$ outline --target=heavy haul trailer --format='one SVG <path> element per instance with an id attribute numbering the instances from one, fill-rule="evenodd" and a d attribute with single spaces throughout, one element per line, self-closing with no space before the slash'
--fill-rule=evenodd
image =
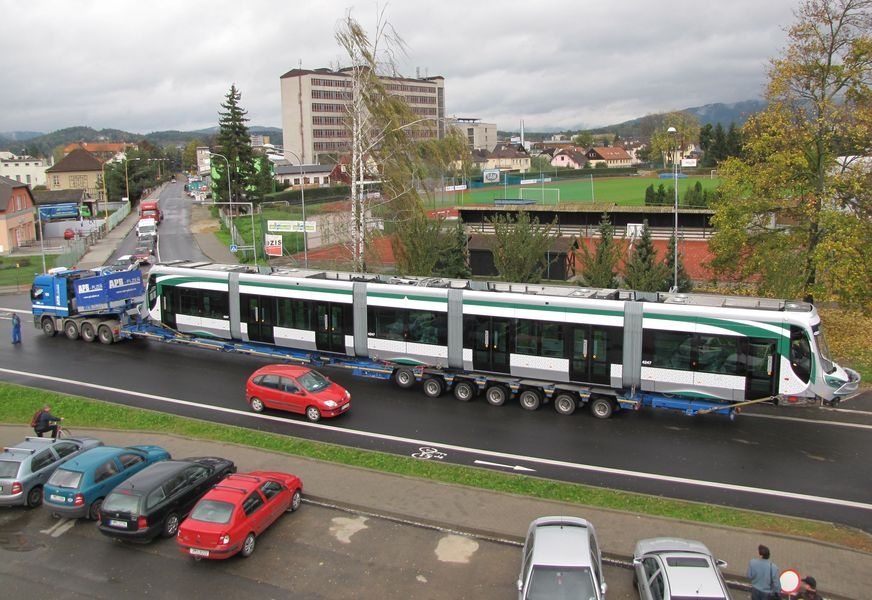
<path id="1" fill-rule="evenodd" d="M 561 414 L 572 414 L 579 406 L 588 405 L 595 416 L 605 418 L 618 409 L 666 408 L 691 414 L 715 412 L 732 416 L 744 404 L 761 401 L 783 404 L 834 403 L 857 390 L 860 375 L 831 361 L 816 309 L 808 303 L 766 299 L 684 294 L 645 295 L 627 291 L 421 278 L 403 278 L 322 271 L 278 270 L 265 273 L 247 266 L 187 262 L 154 266 L 149 273 L 146 299 L 149 321 L 137 335 L 159 335 L 165 340 L 214 346 L 225 350 L 251 352 L 327 366 L 346 367 L 364 376 L 390 377 L 402 388 L 420 383 L 425 393 L 434 397 L 451 390 L 459 400 L 471 400 L 480 393 L 494 406 L 515 398 L 530 411 L 550 401 Z"/>
<path id="2" fill-rule="evenodd" d="M 139 311 L 144 301 L 144 289 L 142 275 L 138 270 L 126 271 L 111 271 L 100 273 L 90 270 L 53 269 L 48 273 L 35 276 L 31 289 L 32 312 L 34 325 L 50 337 L 62 332 L 70 339 L 81 338 L 89 342 L 98 339 L 108 345 L 125 337 L 124 328 L 129 322 L 139 320 Z"/>

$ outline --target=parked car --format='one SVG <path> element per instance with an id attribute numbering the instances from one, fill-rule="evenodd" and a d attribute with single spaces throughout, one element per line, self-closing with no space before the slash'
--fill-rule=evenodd
<path id="1" fill-rule="evenodd" d="M 238 553 L 245 557 L 251 556 L 255 548 L 256 539 L 285 512 L 292 512 L 298 509 L 302 500 L 302 483 L 296 475 L 279 472 L 254 472 L 246 474 L 232 474 L 206 493 L 179 527 L 177 541 L 181 552 L 197 559 L 226 559 Z"/>
<path id="2" fill-rule="evenodd" d="M 544 516 L 536 519 L 529 525 L 523 548 L 521 571 L 517 583 L 519 600 L 577 598 L 587 600 L 603 600 L 607 590 L 602 567 L 602 557 L 595 529 L 591 523 L 582 518 L 561 516 Z"/>
<path id="3" fill-rule="evenodd" d="M 634 566 L 634 582 L 642 600 L 663 599 L 705 598 L 707 600 L 729 600 L 731 595 L 720 571 L 728 565 L 723 560 L 715 560 L 707 547 L 701 542 L 677 538 L 661 537 L 640 540 L 635 546 L 633 562 Z"/>
<path id="4" fill-rule="evenodd" d="M 55 471 L 44 486 L 44 506 L 55 515 L 70 518 L 86 518 L 97 521 L 103 500 L 114 487 L 153 463 L 171 458 L 170 453 L 161 447 L 153 445 L 140 445 L 122 448 L 109 446 L 93 448 L 67 462 Z"/>
<path id="5" fill-rule="evenodd" d="M 303 414 L 312 422 L 318 422 L 321 418 L 334 417 L 348 411 L 351 404 L 351 394 L 343 387 L 331 381 L 319 372 L 303 366 L 279 364 L 265 366 L 257 370 L 249 377 L 246 387 L 246 397 L 251 409 L 256 412 L 261 412 L 266 408 L 274 409 Z"/>
<path id="6" fill-rule="evenodd" d="M 170 538 L 177 533 L 180 522 L 188 515 L 196 502 L 216 484 L 236 470 L 234 463 L 227 459 L 216 457 L 201 457 L 179 460 L 167 460 L 152 464 L 116 486 L 105 499 L 100 510 L 99 530 L 105 535 L 118 539 L 134 541 L 150 541 L 159 535 Z"/>
<path id="7" fill-rule="evenodd" d="M 152 245 L 148 244 L 144 245 L 138 245 L 133 252 L 132 257 L 136 259 L 139 264 L 149 264 L 153 261 L 153 256 Z"/>
<path id="8" fill-rule="evenodd" d="M 28 507 L 35 507 L 41 505 L 43 498 L 43 486 L 52 474 L 59 466 L 88 449 L 104 445 L 101 441 L 91 437 L 55 439 L 29 436 L 13 447 L 6 447 L 0 455 L 0 506 L 24 505 Z"/>

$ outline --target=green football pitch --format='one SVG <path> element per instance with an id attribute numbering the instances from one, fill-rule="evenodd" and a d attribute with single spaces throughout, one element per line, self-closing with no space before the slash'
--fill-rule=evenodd
<path id="1" fill-rule="evenodd" d="M 436 191 L 431 201 L 437 207 L 476 205 L 493 205 L 495 200 L 503 199 L 532 201 L 539 205 L 549 205 L 571 203 L 612 203 L 625 206 L 644 205 L 646 187 L 653 185 L 655 190 L 662 184 L 671 199 L 674 188 L 674 178 L 663 179 L 655 177 L 628 176 L 624 177 L 579 179 L 559 182 L 548 181 L 523 185 L 495 186 L 451 192 Z M 686 191 L 691 188 L 699 181 L 704 190 L 713 190 L 720 184 L 720 179 L 707 176 L 689 176 L 678 180 L 679 198 L 683 198 Z"/>

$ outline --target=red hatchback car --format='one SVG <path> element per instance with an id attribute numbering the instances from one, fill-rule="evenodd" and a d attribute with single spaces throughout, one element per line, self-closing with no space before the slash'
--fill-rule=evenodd
<path id="1" fill-rule="evenodd" d="M 247 474 L 232 474 L 225 478 L 202 497 L 178 528 L 177 541 L 181 552 L 196 559 L 226 559 L 238 553 L 246 558 L 254 552 L 257 535 L 261 534 L 284 513 L 296 511 L 302 502 L 302 482 L 296 475 L 279 472 L 252 472 Z"/>
<path id="2" fill-rule="evenodd" d="M 266 408 L 288 411 L 305 415 L 311 422 L 318 422 L 321 418 L 334 417 L 348 411 L 351 404 L 351 394 L 341 386 L 331 381 L 324 375 L 307 367 L 282 364 L 275 364 L 260 368 L 249 377 L 246 387 L 246 398 L 253 412 L 261 412 Z"/>

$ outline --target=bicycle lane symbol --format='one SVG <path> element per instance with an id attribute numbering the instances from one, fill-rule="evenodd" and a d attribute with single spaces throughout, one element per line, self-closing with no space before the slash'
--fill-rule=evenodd
<path id="1" fill-rule="evenodd" d="M 428 460 L 432 459 L 437 460 L 443 460 L 447 455 L 447 453 L 441 451 L 436 448 L 430 447 L 420 447 L 417 452 L 411 454 L 412 457 L 424 460 Z"/>

